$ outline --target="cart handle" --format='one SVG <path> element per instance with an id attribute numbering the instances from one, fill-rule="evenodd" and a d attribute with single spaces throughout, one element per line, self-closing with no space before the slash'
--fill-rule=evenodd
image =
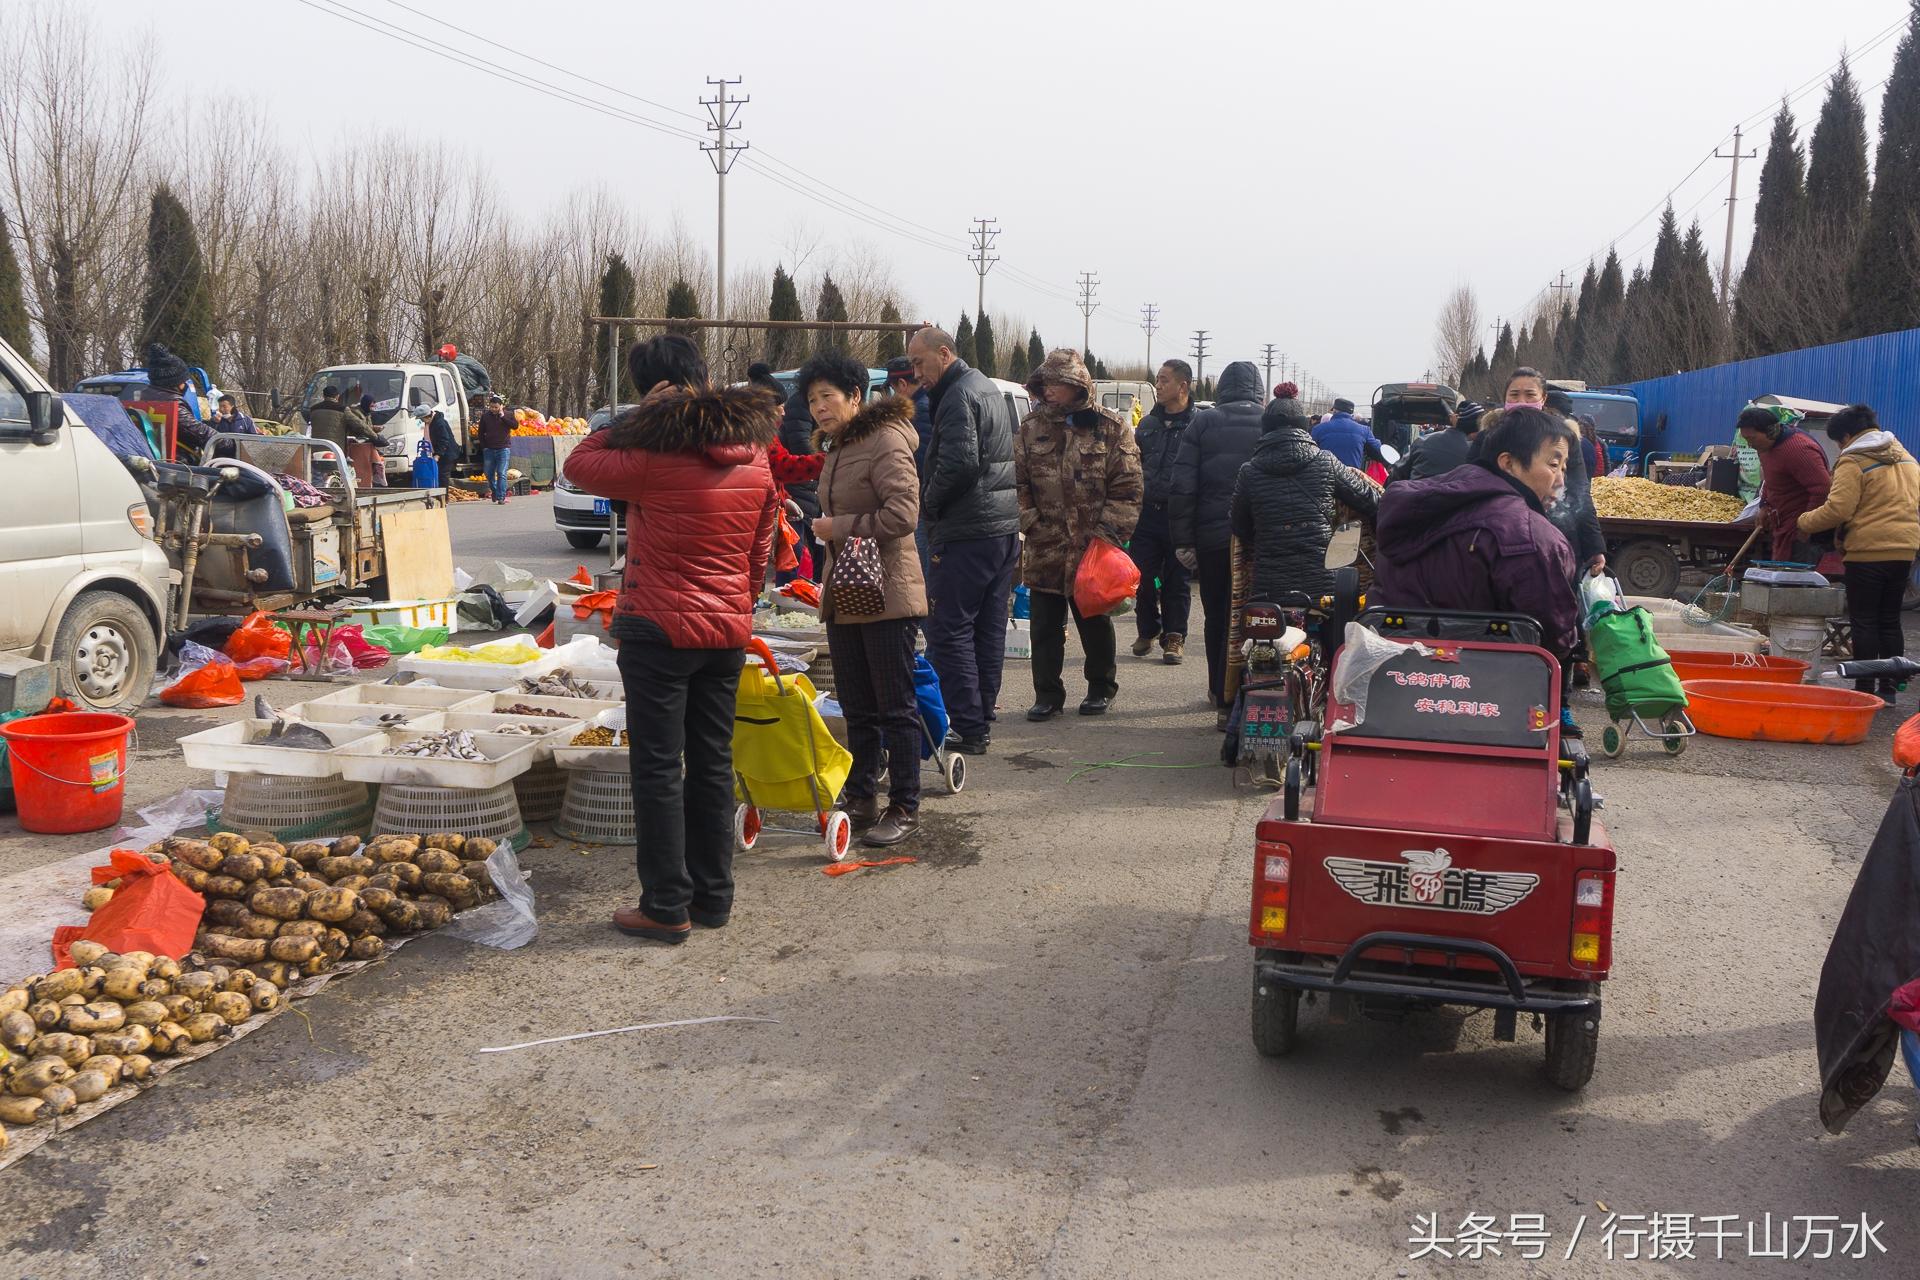
<path id="1" fill-rule="evenodd" d="M 787 690 L 780 684 L 780 673 L 777 661 L 769 646 L 759 636 L 750 636 L 744 648 L 747 652 L 759 657 L 768 671 L 774 678 L 777 692 L 783 697 Z"/>

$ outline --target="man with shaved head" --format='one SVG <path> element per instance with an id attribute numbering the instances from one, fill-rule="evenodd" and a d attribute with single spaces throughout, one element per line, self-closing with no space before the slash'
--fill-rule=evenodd
<path id="1" fill-rule="evenodd" d="M 958 750 L 975 756 L 986 752 L 1002 673 L 1010 591 L 1018 556 L 1019 509 L 1015 486 L 1013 446 L 1017 425 L 1008 395 L 956 356 L 951 335 L 929 326 L 913 334 L 906 352 L 915 375 L 928 392 L 931 422 L 922 487 L 921 511 L 929 542 L 927 653 L 937 672 Z"/>

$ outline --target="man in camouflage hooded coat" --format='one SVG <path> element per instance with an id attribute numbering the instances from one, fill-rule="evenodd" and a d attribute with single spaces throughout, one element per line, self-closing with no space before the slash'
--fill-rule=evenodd
<path id="1" fill-rule="evenodd" d="M 1128 422 L 1093 401 L 1093 379 L 1076 350 L 1062 349 L 1050 353 L 1028 382 L 1035 407 L 1022 424 L 1013 451 L 1023 544 L 1022 576 L 1032 595 L 1032 667 L 1037 701 L 1027 714 L 1030 720 L 1048 720 L 1064 708 L 1065 623 L 1071 613 L 1083 644 L 1088 694 L 1079 707 L 1083 716 L 1104 713 L 1117 691 L 1116 642 L 1111 616 L 1083 617 L 1071 599 L 1081 558 L 1095 537 L 1123 547 L 1132 534 L 1142 511 L 1143 481 L 1139 450 Z"/>

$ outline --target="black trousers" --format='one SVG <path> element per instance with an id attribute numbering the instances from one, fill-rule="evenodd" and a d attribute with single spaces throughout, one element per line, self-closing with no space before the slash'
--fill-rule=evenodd
<path id="1" fill-rule="evenodd" d="M 842 795 L 848 800 L 868 800 L 876 795 L 883 747 L 886 754 L 890 805 L 917 812 L 920 796 L 921 735 L 914 678 L 914 658 L 919 619 L 908 619 L 828 625 L 826 629 L 835 677 L 835 689 L 848 729 L 853 765 Z"/>
<path id="2" fill-rule="evenodd" d="M 629 754 L 636 823 L 636 866 L 641 885 L 640 910 L 665 925 L 686 922 L 690 905 L 717 912 L 729 911 L 733 897 L 734 785 L 731 748 L 736 694 L 744 652 L 739 649 L 674 649 L 664 644 L 624 638 L 617 653 L 631 732 Z"/>
<path id="3" fill-rule="evenodd" d="M 1128 546 L 1128 552 L 1142 575 L 1136 603 L 1137 635 L 1143 639 L 1152 639 L 1163 634 L 1186 636 L 1190 614 L 1191 592 L 1188 572 L 1175 556 L 1164 509 L 1154 519 L 1152 511 L 1144 515 Z"/>
<path id="4" fill-rule="evenodd" d="M 1032 671 L 1037 703 L 1057 707 L 1065 705 L 1065 687 L 1062 679 L 1065 657 L 1065 628 L 1070 615 L 1075 623 L 1085 653 L 1084 670 L 1089 698 L 1111 698 L 1117 693 L 1117 662 L 1115 629 L 1111 615 L 1086 618 L 1068 596 L 1034 589 L 1030 597 L 1032 638 Z"/>
<path id="5" fill-rule="evenodd" d="M 1847 562 L 1845 566 L 1845 590 L 1852 631 L 1853 656 L 1862 660 L 1904 656 L 1905 645 L 1901 608 L 1906 586 L 1914 567 L 1913 560 L 1897 561 Z M 1872 693 L 1877 682 L 1870 680 L 1856 680 L 1856 689 Z M 1881 688 L 1893 688 L 1893 681 L 1886 681 Z"/>
<path id="6" fill-rule="evenodd" d="M 931 547 L 928 578 L 929 614 L 925 622 L 928 658 L 938 673 L 952 729 L 966 739 L 987 739 L 1002 679 L 1012 579 L 1019 560 L 1019 535 L 1009 534 L 996 537 L 951 541 Z"/>
<path id="7" fill-rule="evenodd" d="M 1204 619 L 1209 694 L 1215 706 L 1224 706 L 1224 682 L 1228 664 L 1226 650 L 1232 610 L 1232 559 L 1230 547 L 1217 550 L 1198 549 L 1198 576 Z"/>

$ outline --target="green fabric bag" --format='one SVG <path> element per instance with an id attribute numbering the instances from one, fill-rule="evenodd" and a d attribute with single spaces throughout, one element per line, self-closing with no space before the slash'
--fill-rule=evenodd
<path id="1" fill-rule="evenodd" d="M 1655 637 L 1650 615 L 1644 608 L 1600 612 L 1588 622 L 1588 646 L 1605 694 L 1610 718 L 1623 719 L 1631 712 L 1661 713 L 1688 705 L 1686 696 L 1668 656 Z"/>
<path id="2" fill-rule="evenodd" d="M 386 649 L 395 655 L 412 654 L 424 648 L 448 643 L 449 631 L 446 627 L 413 628 L 397 625 L 382 625 L 363 628 L 363 637 L 370 643 Z"/>

